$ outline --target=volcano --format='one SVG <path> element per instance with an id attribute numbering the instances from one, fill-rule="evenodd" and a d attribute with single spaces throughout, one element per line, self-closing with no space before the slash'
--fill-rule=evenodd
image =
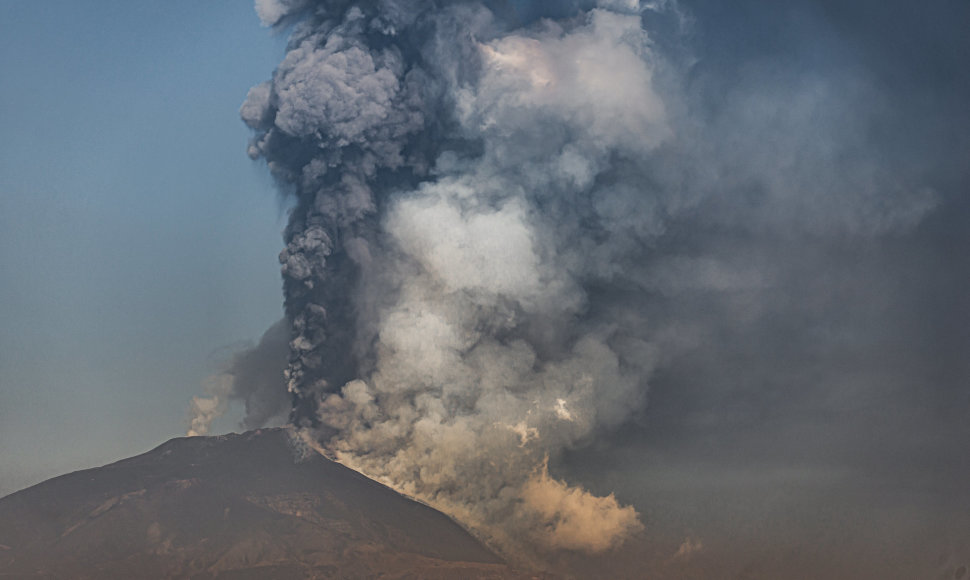
<path id="1" fill-rule="evenodd" d="M 306 448 L 286 429 L 266 429 L 235 435 L 173 439 L 144 454 L 101 467 L 57 477 L 0 499 L 0 578 L 180 578 L 205 579 L 304 578 L 414 578 L 521 579 L 546 577 L 513 569 L 447 516 Z"/>

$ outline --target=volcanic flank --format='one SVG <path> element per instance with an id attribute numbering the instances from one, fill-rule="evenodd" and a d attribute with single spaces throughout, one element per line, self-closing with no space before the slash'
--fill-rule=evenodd
<path id="1" fill-rule="evenodd" d="M 535 578 L 540 576 L 516 572 L 446 516 L 397 493 L 306 448 L 286 430 L 272 429 L 233 435 L 174 439 L 147 453 L 106 466 L 61 476 L 0 499 L 0 578 L 496 578 Z"/>

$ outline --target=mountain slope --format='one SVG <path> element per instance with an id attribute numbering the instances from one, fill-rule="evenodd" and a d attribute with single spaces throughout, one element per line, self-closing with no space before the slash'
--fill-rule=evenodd
<path id="1" fill-rule="evenodd" d="M 0 499 L 0 578 L 41 577 L 101 578 L 529 578 L 535 576 L 514 571 L 449 518 L 431 508 L 412 501 L 350 469 L 310 452 L 302 461 L 285 430 L 274 429 L 235 435 L 174 439 L 145 454 L 104 466 L 58 477 Z"/>

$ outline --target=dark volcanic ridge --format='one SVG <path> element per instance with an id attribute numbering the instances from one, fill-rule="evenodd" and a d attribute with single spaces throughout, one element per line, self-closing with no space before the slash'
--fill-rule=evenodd
<path id="1" fill-rule="evenodd" d="M 0 578 L 191 578 L 195 579 L 292 578 L 414 578 L 523 579 L 543 576 L 514 570 L 451 519 L 319 454 L 294 447 L 289 430 L 266 429 L 235 435 L 173 439 L 144 454 L 101 467 L 60 476 L 0 499 Z"/>

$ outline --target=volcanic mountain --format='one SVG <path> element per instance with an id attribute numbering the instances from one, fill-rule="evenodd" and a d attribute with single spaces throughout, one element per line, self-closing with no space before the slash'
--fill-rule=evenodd
<path id="1" fill-rule="evenodd" d="M 288 430 L 265 429 L 232 436 L 176 438 L 144 454 L 105 466 L 60 476 L 0 499 L 0 578 L 182 578 L 205 579 L 322 578 L 416 578 L 519 579 L 543 577 L 512 569 L 451 519 L 317 453 L 301 447 Z"/>

